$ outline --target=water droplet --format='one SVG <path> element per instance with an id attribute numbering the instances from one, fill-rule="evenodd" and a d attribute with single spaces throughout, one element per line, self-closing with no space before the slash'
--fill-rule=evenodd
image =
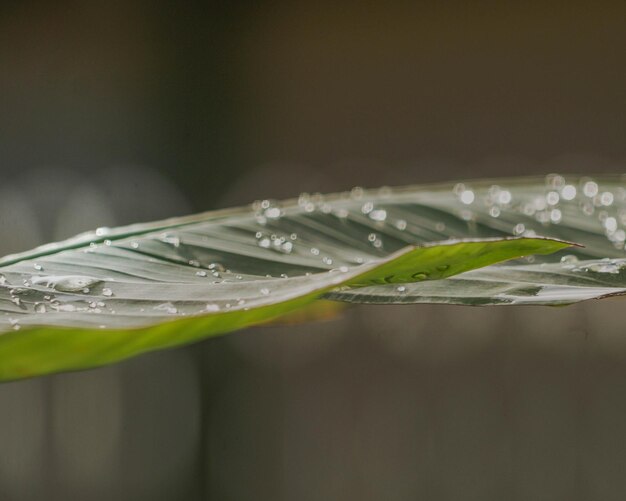
<path id="1" fill-rule="evenodd" d="M 350 192 L 350 196 L 354 199 L 359 199 L 363 196 L 364 192 L 363 188 L 358 186 L 353 188 L 352 189 Z"/>
<path id="2" fill-rule="evenodd" d="M 281 236 L 274 234 L 269 236 L 264 235 L 260 232 L 257 232 L 256 235 L 257 241 L 257 245 L 262 248 L 270 249 L 281 253 L 288 254 L 292 252 L 294 247 L 293 242 L 289 241 L 287 237 Z"/>
<path id="3" fill-rule="evenodd" d="M 130 244 L 131 248 L 135 249 L 139 248 L 139 243 L 135 241 L 132 241 Z"/>
<path id="4" fill-rule="evenodd" d="M 100 227 L 95 230 L 96 237 L 97 236 L 102 236 L 106 235 L 109 231 L 109 228 L 105 227 Z"/>
<path id="5" fill-rule="evenodd" d="M 0 285 L 5 285 L 6 283 L 6 277 L 2 274 L 0 274 Z"/>
<path id="6" fill-rule="evenodd" d="M 541 211 L 545 210 L 547 206 L 547 202 L 545 198 L 546 197 L 535 197 L 532 202 L 534 207 L 535 212 L 536 211 Z"/>
<path id="7" fill-rule="evenodd" d="M 387 214 L 386 210 L 382 209 L 375 209 L 377 210 L 372 210 L 369 214 L 370 219 L 371 219 L 378 222 L 383 222 L 387 219 Z"/>
<path id="8" fill-rule="evenodd" d="M 103 288 L 102 291 L 102 295 L 109 297 L 113 296 L 113 293 L 111 289 L 109 288 Z"/>
<path id="9" fill-rule="evenodd" d="M 303 206 L 308 202 L 310 198 L 310 194 L 305 192 L 302 193 L 301 192 L 298 198 L 298 205 L 302 207 Z"/>
<path id="10" fill-rule="evenodd" d="M 613 204 L 614 199 L 614 195 L 610 192 L 603 192 L 600 196 L 600 201 L 601 205 L 605 206 L 609 206 Z"/>
<path id="11" fill-rule="evenodd" d="M 571 185 L 565 185 L 561 191 L 561 197 L 565 200 L 573 200 L 576 196 L 577 191 L 575 186 Z"/>
<path id="12" fill-rule="evenodd" d="M 556 189 L 561 188 L 565 183 L 565 178 L 562 176 L 558 174 L 550 174 L 546 176 L 546 185 L 549 187 Z"/>
<path id="13" fill-rule="evenodd" d="M 459 198 L 461 202 L 467 205 L 469 205 L 473 203 L 475 199 L 475 195 L 473 191 L 471 190 L 465 190 L 460 194 Z"/>
<path id="14" fill-rule="evenodd" d="M 593 204 L 589 202 L 584 202 L 586 203 L 582 204 L 582 210 L 585 215 L 589 216 L 593 215 L 593 214 L 595 210 Z"/>
<path id="15" fill-rule="evenodd" d="M 220 309 L 219 305 L 215 304 L 208 304 L 205 306 L 205 310 L 208 312 L 216 312 L 220 310 Z"/>
<path id="16" fill-rule="evenodd" d="M 322 258 L 323 263 L 328 265 L 332 265 L 333 261 L 332 258 L 326 256 Z"/>
<path id="17" fill-rule="evenodd" d="M 56 303 L 56 307 L 57 311 L 68 312 L 72 312 L 76 311 L 76 307 L 72 304 L 68 304 Z"/>
<path id="18" fill-rule="evenodd" d="M 21 303 L 21 299 L 18 297 L 13 297 L 11 300 L 13 303 L 19 306 Z"/>
<path id="19" fill-rule="evenodd" d="M 513 234 L 516 235 L 520 235 L 524 233 L 526 228 L 525 229 L 525 225 L 521 223 L 518 223 L 513 229 Z"/>
<path id="20" fill-rule="evenodd" d="M 560 262 L 565 265 L 573 265 L 577 264 L 579 260 L 578 260 L 577 256 L 573 255 L 566 255 L 561 258 Z"/>
<path id="21" fill-rule="evenodd" d="M 611 233 L 616 231 L 617 229 L 617 220 L 613 217 L 607 217 L 604 221 L 604 226 L 606 230 L 606 231 Z"/>
<path id="22" fill-rule="evenodd" d="M 619 274 L 621 269 L 624 267 L 624 263 L 619 263 L 613 260 L 601 260 L 603 261 L 588 264 L 584 267 L 584 271 L 589 271 L 597 273 Z M 578 269 L 574 271 L 581 271 Z"/>
<path id="23" fill-rule="evenodd" d="M 282 212 L 280 208 L 276 207 L 270 207 L 265 210 L 264 215 L 266 217 L 270 219 L 277 219 L 281 217 L 282 216 Z"/>
<path id="24" fill-rule="evenodd" d="M 506 205 L 510 203 L 512 199 L 512 195 L 510 191 L 506 190 L 501 190 L 498 194 L 497 200 L 499 204 Z"/>
<path id="25" fill-rule="evenodd" d="M 34 263 L 33 266 L 34 269 L 38 271 L 42 271 L 43 270 L 43 266 L 37 263 Z"/>
<path id="26" fill-rule="evenodd" d="M 598 184 L 592 181 L 589 181 L 585 183 L 583 187 L 583 191 L 584 195 L 590 198 L 594 197 L 598 192 Z"/>
<path id="27" fill-rule="evenodd" d="M 554 205 L 558 204 L 560 198 L 558 193 L 555 191 L 550 191 L 546 196 L 546 201 L 548 205 Z"/>
<path id="28" fill-rule="evenodd" d="M 395 226 L 398 230 L 403 231 L 407 228 L 407 224 L 406 220 L 403 219 L 399 219 L 395 222 Z"/>
<path id="29" fill-rule="evenodd" d="M 330 214 L 332 211 L 332 207 L 331 205 L 327 203 L 323 203 L 320 207 L 320 211 L 325 214 Z"/>
<path id="30" fill-rule="evenodd" d="M 612 238 L 613 241 L 623 243 L 626 239 L 626 233 L 624 230 L 620 229 L 616 231 L 615 231 L 611 238 Z"/>
<path id="31" fill-rule="evenodd" d="M 158 305 L 153 308 L 155 310 L 162 311 L 168 314 L 177 314 L 178 312 L 177 308 L 170 302 L 166 302 Z"/>
<path id="32" fill-rule="evenodd" d="M 34 311 L 37 313 L 44 313 L 47 311 L 46 306 L 44 303 L 35 303 L 34 307 Z"/>
<path id="33" fill-rule="evenodd" d="M 264 295 L 268 295 L 270 294 L 270 290 L 267 288 L 261 288 L 260 291 L 261 294 Z"/>
<path id="34" fill-rule="evenodd" d="M 361 208 L 361 212 L 364 214 L 368 214 L 373 210 L 374 206 L 373 202 L 369 201 L 365 203 L 364 203 Z"/>
<path id="35" fill-rule="evenodd" d="M 395 289 L 399 292 L 402 293 L 406 292 L 406 287 L 402 285 L 400 286 L 399 286 Z"/>
<path id="36" fill-rule="evenodd" d="M 320 254 L 320 250 L 316 248 L 311 248 L 310 252 L 314 255 L 316 255 L 316 256 Z"/>
<path id="37" fill-rule="evenodd" d="M 175 247 L 179 247 L 181 242 L 179 237 L 174 235 L 168 234 L 163 234 L 161 238 L 161 241 L 172 245 Z"/>
<path id="38" fill-rule="evenodd" d="M 196 276 L 202 277 L 206 277 L 207 276 L 207 272 L 203 270 L 201 270 L 196 272 Z"/>
<path id="39" fill-rule="evenodd" d="M 195 267 L 200 267 L 200 262 L 196 260 L 189 260 L 188 263 L 190 266 Z"/>
<path id="40" fill-rule="evenodd" d="M 489 212 L 490 216 L 495 218 L 499 217 L 501 212 L 500 208 L 496 206 L 492 206 L 489 210 Z"/>
<path id="41" fill-rule="evenodd" d="M 31 280 L 33 285 L 42 285 L 63 292 L 82 292 L 83 290 L 90 287 L 102 281 L 100 279 L 92 277 L 75 275 L 69 275 L 65 276 L 50 276 L 32 277 Z"/>
<path id="42" fill-rule="evenodd" d="M 416 280 L 424 280 L 428 278 L 428 274 L 425 272 L 417 272 L 412 275 L 412 278 Z"/>

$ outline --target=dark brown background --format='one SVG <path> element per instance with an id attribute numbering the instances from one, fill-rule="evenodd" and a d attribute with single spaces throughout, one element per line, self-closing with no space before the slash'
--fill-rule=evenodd
<path id="1" fill-rule="evenodd" d="M 376 186 L 465 178 L 555 172 L 622 172 L 626 155 L 626 5 L 622 2 L 330 2 L 318 1 L 228 2 L 6 2 L 0 4 L 0 251 L 9 253 L 98 226 L 141 221 L 248 202 L 257 198 L 294 196 L 300 191 L 339 191 L 355 185 Z M 172 352 L 150 355 L 111 368 L 0 385 L 0 500 L 295 500 L 619 500 L 626 496 L 626 356 L 625 309 L 617 300 L 558 309 L 536 308 L 480 309 L 421 306 L 354 308 L 337 321 L 302 326 L 254 329 Z"/>

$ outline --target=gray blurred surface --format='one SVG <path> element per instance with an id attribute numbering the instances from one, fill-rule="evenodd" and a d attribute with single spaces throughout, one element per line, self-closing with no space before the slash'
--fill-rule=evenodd
<path id="1" fill-rule="evenodd" d="M 94 227 L 148 220 L 297 193 L 464 178 L 562 172 L 623 172 L 626 159 L 626 35 L 624 2 L 381 2 L 377 3 L 309 1 L 119 2 L 1 2 L 0 13 L 0 254 L 10 253 Z M 0 500 L 415 500 L 620 500 L 626 497 L 626 397 L 622 382 L 626 374 L 625 310 L 618 299 L 555 309 L 532 307 L 483 309 L 435 306 L 353 307 L 337 320 L 309 325 L 257 328 L 175 351 L 145 356 L 113 367 L 0 385 Z"/>

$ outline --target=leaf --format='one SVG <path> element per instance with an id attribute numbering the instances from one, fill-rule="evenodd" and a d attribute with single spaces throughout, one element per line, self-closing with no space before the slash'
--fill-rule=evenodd
<path id="1" fill-rule="evenodd" d="M 355 303 L 384 304 L 433 303 L 478 306 L 513 305 L 566 305 L 585 300 L 607 298 L 626 294 L 626 259 L 603 259 L 597 260 L 575 261 L 567 260 L 563 263 L 545 263 L 534 265 L 503 265 L 486 267 L 442 280 L 405 284 L 400 287 L 378 286 L 332 291 L 324 295 L 328 299 Z"/>
<path id="2" fill-rule="evenodd" d="M 551 175 L 544 179 L 514 179 L 367 191 L 359 189 L 329 197 L 303 195 L 297 200 L 285 202 L 261 201 L 248 208 L 234 209 L 114 229 L 105 228 L 0 260 L 0 330 L 0 380 L 98 366 L 152 350 L 175 346 L 277 318 L 308 306 L 319 297 L 355 302 L 435 302 L 461 304 L 563 304 L 579 300 L 623 293 L 626 283 L 623 273 L 626 209 L 626 193 L 622 177 L 595 179 Z M 540 237 L 578 242 L 585 245 L 564 251 L 565 243 Z M 492 264 L 522 256 L 529 257 L 502 265 Z"/>
<path id="3" fill-rule="evenodd" d="M 585 300 L 621 295 L 626 291 L 625 231 L 626 217 L 626 184 L 622 175 L 595 179 L 586 177 L 551 175 L 543 179 L 515 179 L 459 183 L 455 185 L 426 187 L 416 196 L 408 195 L 401 207 L 408 212 L 419 211 L 418 206 L 427 205 L 437 219 L 445 222 L 447 236 L 491 236 L 512 234 L 531 236 L 539 235 L 576 241 L 584 246 L 547 256 L 533 256 L 526 261 L 491 266 L 439 281 L 408 284 L 400 288 L 382 285 L 357 289 L 346 289 L 329 293 L 325 298 L 350 302 L 385 304 L 430 303 L 473 305 L 520 305 L 524 304 L 563 305 Z M 379 206 L 380 200 L 371 200 L 372 205 Z"/>
<path id="4" fill-rule="evenodd" d="M 499 239 L 484 241 L 451 241 L 419 247 L 407 247 L 389 255 L 359 265 L 277 278 L 251 274 L 251 267 L 275 264 L 265 248 L 236 255 L 233 247 L 223 257 L 232 259 L 232 265 L 248 271 L 245 276 L 232 271 L 215 271 L 215 247 L 224 246 L 223 240 L 196 240 L 196 246 L 190 246 L 193 235 L 201 236 L 200 229 L 195 223 L 184 229 L 179 227 L 175 234 L 145 233 L 133 240 L 122 239 L 80 249 L 69 242 L 59 244 L 60 252 L 35 250 L 38 259 L 9 257 L 4 268 L 4 284 L 0 287 L 4 325 L 18 329 L 0 335 L 0 381 L 104 365 L 148 351 L 176 346 L 266 321 L 302 308 L 337 286 L 346 285 L 357 286 L 399 280 L 420 280 L 430 276 L 441 278 L 479 266 L 532 253 L 552 252 L 570 245 L 564 242 L 535 238 Z M 200 251 L 211 252 L 211 260 L 201 260 L 207 268 L 197 267 Z M 193 257 L 193 264 L 175 259 L 180 255 Z M 251 262 L 254 255 L 266 257 L 261 264 Z M 19 281 L 26 282 L 22 287 L 11 286 Z M 328 246 L 329 253 L 340 248 Z M 293 270 L 293 262 L 286 264 Z M 411 274 L 417 268 L 419 275 Z"/>

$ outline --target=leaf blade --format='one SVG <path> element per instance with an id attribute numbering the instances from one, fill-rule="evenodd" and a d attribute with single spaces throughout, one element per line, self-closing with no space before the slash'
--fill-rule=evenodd
<path id="1" fill-rule="evenodd" d="M 339 286 L 365 284 L 383 279 L 393 267 L 393 262 L 399 262 L 402 270 L 424 260 L 433 266 L 461 259 L 465 268 L 470 267 L 472 255 L 477 257 L 476 265 L 520 256 L 530 252 L 550 252 L 567 247 L 568 243 L 543 239 L 522 239 L 459 242 L 447 242 L 437 245 L 407 248 L 380 260 L 349 269 L 302 276 L 275 281 L 272 299 L 263 294 L 252 307 L 235 308 L 229 311 L 198 313 L 191 317 L 165 321 L 159 319 L 148 325 L 104 329 L 58 325 L 53 327 L 23 322 L 25 328 L 0 335 L 0 381 L 36 376 L 61 371 L 86 369 L 115 362 L 150 351 L 174 347 L 264 322 L 300 309 Z M 448 276 L 460 265 L 456 263 L 440 273 Z M 75 318 L 75 311 L 70 311 L 71 316 Z M 31 320 L 39 317 L 30 315 Z"/>
<path id="2" fill-rule="evenodd" d="M 578 262 L 574 267 L 560 263 L 544 263 L 537 265 L 490 266 L 460 274 L 443 280 L 406 284 L 401 293 L 392 287 L 381 285 L 330 292 L 325 295 L 325 299 L 362 304 L 440 304 L 475 306 L 498 306 L 519 305 L 564 306 L 578 302 L 626 295 L 626 259 L 612 259 L 610 260 L 587 260 Z"/>
<path id="3" fill-rule="evenodd" d="M 626 199 L 623 176 L 590 178 L 553 176 L 545 178 L 486 181 L 363 191 L 326 196 L 304 195 L 297 200 L 284 202 L 262 201 L 250 208 L 238 208 L 113 229 L 104 229 L 0 259 L 0 269 L 7 283 L 0 285 L 0 328 L 9 332 L 0 336 L 6 350 L 0 353 L 0 367 L 19 360 L 9 348 L 9 340 L 26 353 L 27 338 L 20 336 L 47 323 L 58 324 L 52 331 L 76 328 L 76 339 L 65 346 L 80 348 L 72 363 L 55 365 L 49 360 L 64 353 L 58 337 L 50 336 L 29 346 L 47 372 L 106 363 L 152 349 L 164 348 L 270 319 L 308 304 L 321 295 L 334 299 L 367 302 L 443 302 L 454 304 L 563 304 L 569 301 L 620 293 L 626 284 L 620 275 L 611 283 L 589 271 L 578 272 L 584 283 L 571 284 L 579 279 L 552 267 L 534 271 L 526 261 L 493 266 L 495 262 L 534 253 L 538 265 L 556 266 L 564 254 L 563 247 L 548 249 L 557 253 L 546 257 L 540 248 L 500 252 L 522 243 L 505 244 L 513 235 L 531 240 L 538 236 L 579 242 L 586 245 L 566 251 L 580 259 L 624 258 Z M 449 239 L 490 241 L 489 258 L 482 261 L 476 253 L 469 255 L 428 256 L 428 252 L 453 251 Z M 330 270 L 347 268 L 348 290 L 330 292 L 317 277 L 327 276 Z M 99 324 L 105 324 L 104 334 L 120 330 L 89 355 L 88 336 L 100 336 Z M 399 283 L 419 281 L 405 286 L 401 299 L 395 285 L 370 285 L 374 283 Z M 281 292 L 281 282 L 295 286 L 288 295 Z M 294 284 L 310 273 L 313 279 L 300 287 Z M 212 317 L 215 308 L 227 315 L 219 321 Z M 158 325 L 158 330 L 133 337 L 137 332 Z M 421 254 L 410 255 L 407 246 L 421 249 Z M 241 314 L 240 299 L 252 313 Z M 43 316 L 35 314 L 41 305 L 47 310 Z M 482 271 L 467 271 L 488 264 Z M 241 319 L 225 321 L 237 313 Z M 30 373 L 45 373 L 35 368 Z"/>

